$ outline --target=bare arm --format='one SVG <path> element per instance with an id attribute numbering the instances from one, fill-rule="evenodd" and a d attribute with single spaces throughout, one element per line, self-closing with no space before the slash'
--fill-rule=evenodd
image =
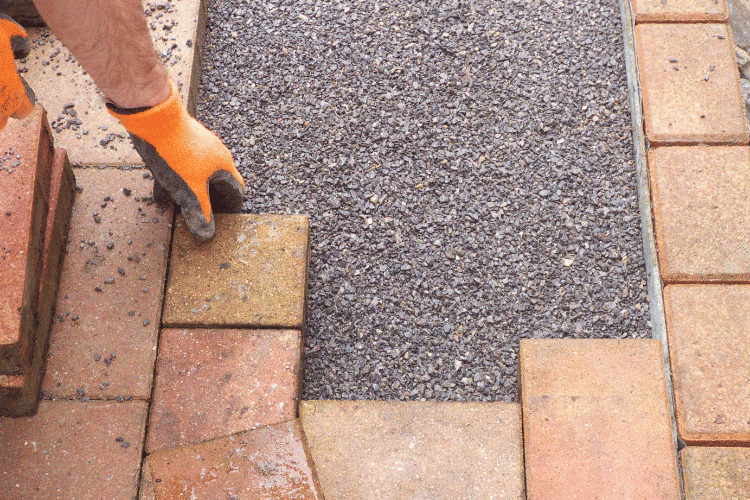
<path id="1" fill-rule="evenodd" d="M 140 0 L 33 0 L 47 24 L 93 79 L 102 93 L 121 108 L 134 108 L 155 106 L 166 100 L 170 94 L 170 87 L 166 71 L 153 47 Z"/>

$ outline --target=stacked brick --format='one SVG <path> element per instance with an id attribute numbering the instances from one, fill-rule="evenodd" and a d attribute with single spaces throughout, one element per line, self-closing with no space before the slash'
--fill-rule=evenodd
<path id="1" fill-rule="evenodd" d="M 54 151 L 49 126 L 44 111 L 38 107 L 29 118 L 21 121 L 11 120 L 0 136 L 0 206 L 3 212 L 0 222 L 1 247 L 0 264 L 0 278 L 3 289 L 0 295 L 0 415 L 18 417 L 35 413 L 38 405 L 46 352 L 59 281 L 60 270 L 75 189 L 75 181 L 65 150 Z"/>
<path id="2" fill-rule="evenodd" d="M 669 358 L 673 384 L 678 437 L 686 446 L 681 453 L 686 498 L 737 498 L 748 494 L 747 447 L 750 443 L 750 288 L 750 235 L 748 228 L 750 209 L 750 139 L 734 51 L 731 28 L 727 25 L 729 8 L 725 0 L 688 0 L 677 2 L 631 0 L 645 133 L 648 146 L 647 158 L 658 264 L 662 279 Z"/>

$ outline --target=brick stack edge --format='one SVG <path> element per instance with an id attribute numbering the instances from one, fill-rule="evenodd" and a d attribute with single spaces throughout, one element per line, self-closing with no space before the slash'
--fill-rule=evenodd
<path id="1" fill-rule="evenodd" d="M 48 122 L 44 110 L 38 107 L 27 120 L 11 120 L 0 134 L 0 237 L 0 366 L 0 416 L 20 417 L 35 414 L 38 405 L 44 369 L 44 363 L 59 281 L 60 271 L 75 190 L 75 180 L 65 150 L 54 150 Z"/>

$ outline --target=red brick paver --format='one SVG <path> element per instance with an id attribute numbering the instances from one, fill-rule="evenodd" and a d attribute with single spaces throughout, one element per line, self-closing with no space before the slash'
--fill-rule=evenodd
<path id="1" fill-rule="evenodd" d="M 599 498 L 616 499 L 680 499 L 680 492 L 661 346 L 659 340 L 521 340 L 519 370 L 523 416 L 527 500 L 566 498 L 571 500 Z"/>
<path id="2" fill-rule="evenodd" d="M 685 500 L 736 500 L 750 498 L 750 448 L 723 448 L 701 447 L 687 447 L 680 452 L 685 490 Z"/>
<path id="3" fill-rule="evenodd" d="M 44 401 L 40 405 L 37 415 L 29 418 L 0 418 L 0 496 L 5 500 L 131 500 L 136 496 L 147 408 L 146 403 L 133 401 L 128 403 L 102 402 Z"/>
<path id="4" fill-rule="evenodd" d="M 722 23 L 727 21 L 729 17 L 729 10 L 727 0 L 681 0 L 677 1 L 659 0 L 630 0 L 634 18 L 636 23 L 649 22 L 718 22 Z"/>
<path id="5" fill-rule="evenodd" d="M 372 499 L 376 500 L 429 499 L 433 500 L 476 499 L 523 499 L 523 458 L 520 405 L 513 403 L 388 402 L 383 401 L 302 401 L 300 405 L 300 417 L 326 500 Z"/>
<path id="6" fill-rule="evenodd" d="M 216 236 L 207 243 L 198 243 L 188 232 L 181 218 L 177 218 L 164 308 L 163 325 L 168 326 L 233 326 L 249 328 L 266 328 L 270 327 L 304 329 L 309 247 L 309 221 L 305 216 L 216 214 Z"/>
<path id="7" fill-rule="evenodd" d="M 152 181 L 143 178 L 143 170 L 126 171 L 111 169 L 75 169 L 78 185 L 84 189 L 76 198 L 56 309 L 57 314 L 50 336 L 49 355 L 43 389 L 53 397 L 126 398 L 146 399 L 150 397 L 154 363 L 172 216 L 171 208 L 163 212 L 156 204 L 148 204 Z"/>
<path id="8" fill-rule="evenodd" d="M 50 207 L 47 218 L 42 269 L 38 300 L 34 307 L 37 318 L 36 331 L 30 366 L 23 375 L 9 376 L 0 376 L 0 415 L 9 416 L 31 415 L 36 411 L 45 365 L 46 351 L 54 308 L 56 300 L 64 248 L 67 237 L 75 190 L 75 181 L 65 150 L 57 150 L 54 155 L 54 160 L 50 185 Z"/>
<path id="9" fill-rule="evenodd" d="M 737 444 L 750 445 L 750 285 L 670 285 L 663 290 L 673 384 L 674 388 L 678 429 L 681 438 L 688 444 Z"/>
<path id="10" fill-rule="evenodd" d="M 201 442 L 226 435 L 288 420 L 295 418 L 300 382 L 301 333 L 297 331 L 207 330 L 167 330 L 161 332 L 157 371 L 147 442 L 147 452 Z"/>
<path id="11" fill-rule="evenodd" d="M 156 453 L 148 457 L 144 466 L 140 500 L 191 500 L 195 499 L 272 500 L 297 500 L 322 499 L 298 419 L 198 444 Z"/>
<path id="12" fill-rule="evenodd" d="M 39 282 L 42 270 L 42 256 L 46 219 L 49 206 L 49 195 L 52 161 L 51 138 L 44 111 L 37 107 L 30 116 L 23 121 L 11 120 L 0 136 L 0 216 L 0 375 L 21 375 L 27 369 L 31 359 L 35 332 L 33 308 L 38 299 Z"/>
<path id="13" fill-rule="evenodd" d="M 663 280 L 668 283 L 698 281 L 747 281 L 750 277 L 750 214 L 750 149 L 746 147 L 672 147 L 651 149 L 648 154 L 655 232 L 660 268 Z"/>
<path id="14" fill-rule="evenodd" d="M 744 103 L 741 92 L 731 33 L 725 24 L 639 24 L 634 28 L 646 135 L 652 146 L 685 144 L 747 144 L 749 139 Z"/>

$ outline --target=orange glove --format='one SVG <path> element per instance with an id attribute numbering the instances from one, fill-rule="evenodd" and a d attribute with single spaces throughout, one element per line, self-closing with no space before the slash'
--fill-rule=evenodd
<path id="1" fill-rule="evenodd" d="M 244 184 L 242 177 L 234 166 L 231 154 L 218 137 L 189 115 L 182 103 L 176 85 L 171 81 L 171 93 L 167 100 L 152 108 L 122 109 L 111 103 L 107 104 L 110 113 L 121 121 L 130 134 L 133 145 L 155 177 L 155 197 L 163 196 L 164 190 L 179 205 L 188 228 L 198 241 L 209 240 L 214 235 L 215 226 L 209 194 L 209 186 L 222 197 L 221 204 L 225 211 L 238 212 L 242 207 Z"/>
<path id="2" fill-rule="evenodd" d="M 34 93 L 19 74 L 13 60 L 27 57 L 30 51 L 30 44 L 25 30 L 8 16 L 0 14 L 0 131 L 4 128 L 9 117 L 21 119 L 27 116 L 33 110 L 35 99 Z"/>

